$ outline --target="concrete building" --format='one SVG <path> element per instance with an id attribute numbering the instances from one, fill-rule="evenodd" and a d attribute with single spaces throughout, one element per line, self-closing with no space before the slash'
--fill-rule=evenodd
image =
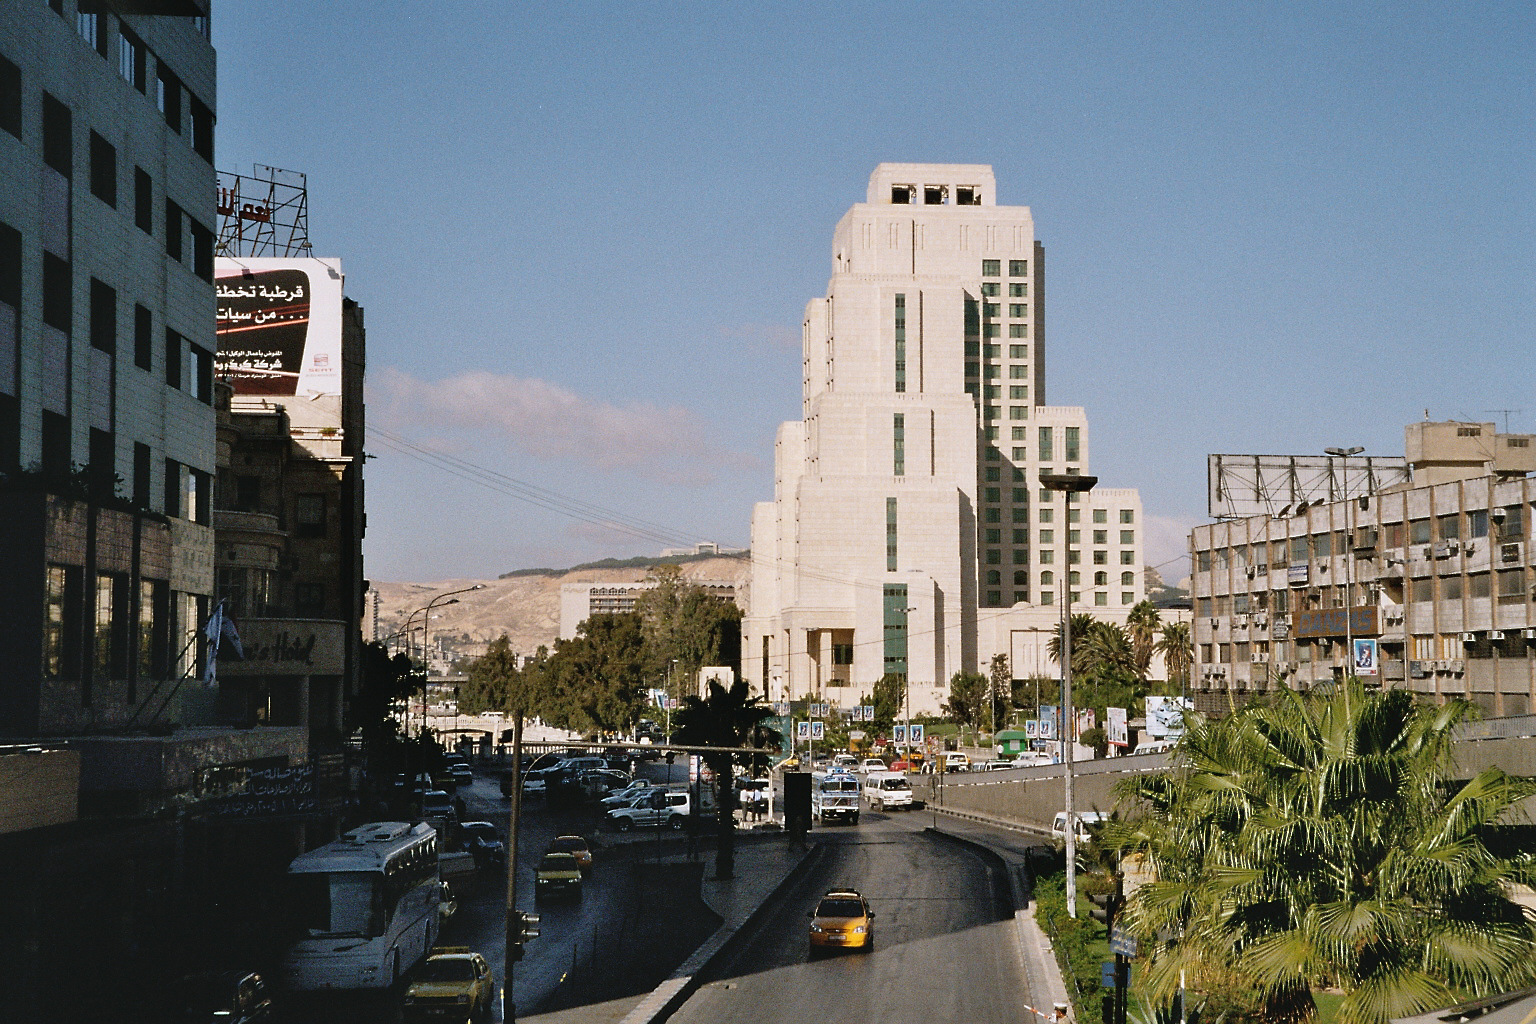
<path id="1" fill-rule="evenodd" d="M 58 735 L 132 723 L 153 689 L 194 667 L 213 582 L 212 481 L 215 463 L 213 276 L 215 55 L 208 38 L 206 3 L 94 4 L 56 1 L 8 4 L 0 22 L 0 232 L 0 522 L 0 735 Z M 208 694 L 189 688 L 166 709 L 166 718 L 194 723 L 205 717 Z"/>
<path id="2" fill-rule="evenodd" d="M 880 164 L 870 177 L 866 201 L 853 206 L 836 227 L 828 294 L 808 303 L 803 321 L 803 420 L 781 425 L 776 442 L 775 500 L 757 505 L 753 518 L 750 606 L 743 628 L 743 673 L 773 699 L 819 698 L 844 706 L 855 703 L 887 672 L 908 678 L 913 711 L 936 711 L 955 672 L 984 670 L 994 653 L 1008 653 L 1017 678 L 1057 619 L 1063 591 L 1084 610 L 1119 623 L 1143 595 L 1141 507 L 1135 490 L 1105 489 L 1069 501 L 1040 487 L 1040 473 L 1089 474 L 1088 424 L 1082 408 L 1045 405 L 1045 256 L 1028 207 L 997 205 L 992 169 L 983 165 Z"/>
<path id="3" fill-rule="evenodd" d="M 1407 425 L 1405 450 L 1411 481 L 1366 492 L 1355 479 L 1337 481 L 1338 500 L 1311 500 L 1299 511 L 1237 517 L 1198 527 L 1191 533 L 1195 657 L 1193 693 L 1197 709 L 1216 713 L 1283 686 L 1303 689 L 1333 680 L 1351 668 L 1345 639 L 1375 639 L 1380 647 L 1375 682 L 1439 697 L 1466 696 L 1494 716 L 1529 714 L 1536 705 L 1536 609 L 1533 605 L 1532 505 L 1536 500 L 1536 441 L 1532 435 L 1498 434 L 1493 423 L 1423 422 Z"/>
<path id="4" fill-rule="evenodd" d="M 582 622 L 594 615 L 634 612 L 639 596 L 657 585 L 653 582 L 643 581 L 628 583 L 592 582 L 565 583 L 561 585 L 560 602 L 559 639 L 569 639 L 575 637 Z M 700 587 L 721 601 L 733 602 L 737 600 L 736 585 L 728 581 L 686 580 L 687 585 Z"/>

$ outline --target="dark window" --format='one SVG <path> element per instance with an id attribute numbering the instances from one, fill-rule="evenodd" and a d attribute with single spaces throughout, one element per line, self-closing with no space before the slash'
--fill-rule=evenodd
<path id="1" fill-rule="evenodd" d="M 13 470 L 20 466 L 20 408 L 18 399 L 14 396 L 0 393 L 0 471 Z"/>
<path id="2" fill-rule="evenodd" d="M 296 536 L 302 538 L 322 538 L 326 536 L 326 502 L 324 494 L 298 494 L 295 499 L 295 514 Z"/>
<path id="3" fill-rule="evenodd" d="M 182 516 L 182 497 L 183 493 L 182 478 L 182 466 L 173 459 L 164 459 L 164 512 L 166 516 L 177 517 Z"/>
<path id="4" fill-rule="evenodd" d="M 134 88 L 142 93 L 147 93 L 147 50 L 143 43 L 123 25 L 119 24 L 119 74 Z"/>
<path id="5" fill-rule="evenodd" d="M 309 615 L 316 615 L 324 611 L 325 592 L 323 584 L 312 582 L 300 582 L 295 585 L 295 599 L 296 611 L 300 616 Z"/>
<path id="6" fill-rule="evenodd" d="M 207 350 L 194 344 L 188 344 L 193 374 L 192 389 L 198 400 L 211 405 L 213 401 L 213 355 Z"/>
<path id="7" fill-rule="evenodd" d="M 182 370 L 184 339 L 173 330 L 167 329 L 165 333 L 165 381 L 167 385 L 180 389 L 182 387 L 183 375 Z"/>
<path id="8" fill-rule="evenodd" d="M 193 247 L 193 270 L 198 276 L 211 283 L 214 275 L 214 237 L 212 231 L 193 218 L 187 218 L 190 224 Z"/>
<path id="9" fill-rule="evenodd" d="M 8 225 L 0 223 L 0 303 L 6 303 L 18 311 L 21 304 L 21 267 L 22 249 L 20 232 Z"/>
<path id="10" fill-rule="evenodd" d="M 162 112 L 166 123 L 177 134 L 182 133 L 182 91 L 181 82 L 162 63 L 158 69 L 157 96 L 157 105 Z"/>
<path id="11" fill-rule="evenodd" d="M 116 485 L 115 436 L 110 432 L 91 427 L 89 437 L 89 469 L 92 482 L 106 493 L 115 493 Z"/>
<path id="12" fill-rule="evenodd" d="M 183 213 L 178 204 L 167 198 L 165 205 L 165 226 L 166 236 L 165 241 L 167 255 L 179 262 L 183 259 L 184 230 L 183 221 Z"/>
<path id="13" fill-rule="evenodd" d="M 134 356 L 136 366 L 147 371 L 152 369 L 152 319 L 150 310 L 144 306 L 135 304 L 135 315 Z"/>
<path id="14" fill-rule="evenodd" d="M 205 525 L 211 523 L 211 509 L 212 479 L 210 473 L 190 468 L 187 469 L 190 503 L 188 518 Z"/>
<path id="15" fill-rule="evenodd" d="M 117 150 L 111 143 L 93 130 L 90 137 L 91 179 L 91 192 L 109 206 L 115 209 L 117 204 Z"/>
<path id="16" fill-rule="evenodd" d="M 0 57 L 0 129 L 5 131 L 20 139 L 22 134 L 22 111 L 21 78 L 19 67 L 4 57 Z"/>
<path id="17" fill-rule="evenodd" d="M 43 254 L 43 319 L 46 324 L 67 333 L 71 332 L 72 320 L 72 277 L 69 263 L 46 250 Z"/>
<path id="18" fill-rule="evenodd" d="M 55 475 L 69 472 L 73 467 L 69 420 L 66 416 L 43 409 L 41 416 L 42 434 L 42 459 L 44 472 Z"/>
<path id="19" fill-rule="evenodd" d="M 133 489 L 133 501 L 142 508 L 148 509 L 150 501 L 152 454 L 150 447 L 140 442 L 134 442 Z"/>
<path id="20" fill-rule="evenodd" d="M 211 163 L 214 155 L 214 118 L 210 109 L 193 96 L 191 103 L 192 147 L 196 153 Z"/>
<path id="21" fill-rule="evenodd" d="M 255 512 L 260 511 L 261 478 L 255 475 L 240 475 L 236 479 L 235 511 Z"/>
<path id="22" fill-rule="evenodd" d="M 48 5 L 53 11 L 61 16 L 64 14 L 64 5 L 63 0 L 48 0 Z"/>
<path id="23" fill-rule="evenodd" d="M 147 233 L 153 234 L 153 192 L 151 176 L 141 167 L 135 167 L 135 220 L 137 227 Z"/>
<path id="24" fill-rule="evenodd" d="M 115 289 L 93 277 L 91 281 L 90 300 L 90 341 L 93 347 L 109 353 L 115 353 L 116 341 L 117 296 Z"/>
<path id="25" fill-rule="evenodd" d="M 67 178 L 72 178 L 72 115 L 69 107 L 45 92 L 43 98 L 43 153 L 45 163 Z"/>
<path id="26" fill-rule="evenodd" d="M 82 623 L 83 569 L 75 566 L 48 565 L 43 641 L 43 673 L 48 678 L 73 679 L 79 676 Z"/>

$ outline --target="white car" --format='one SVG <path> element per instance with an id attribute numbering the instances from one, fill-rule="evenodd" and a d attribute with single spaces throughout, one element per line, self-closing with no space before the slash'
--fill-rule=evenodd
<path id="1" fill-rule="evenodd" d="M 599 805 L 603 811 L 632 804 L 634 800 L 654 789 L 663 788 L 654 783 L 638 780 L 626 787 L 611 793 L 600 800 Z"/>
<path id="2" fill-rule="evenodd" d="M 860 774 L 866 774 L 870 772 L 883 772 L 889 770 L 885 761 L 879 758 L 866 758 L 860 763 L 859 770 Z"/>
<path id="3" fill-rule="evenodd" d="M 1110 814 L 1107 812 L 1091 811 L 1074 811 L 1073 816 L 1077 822 L 1076 837 L 1078 842 L 1090 842 L 1097 827 L 1110 819 Z M 1065 811 L 1055 813 L 1052 826 L 1053 837 L 1065 839 L 1067 815 Z"/>

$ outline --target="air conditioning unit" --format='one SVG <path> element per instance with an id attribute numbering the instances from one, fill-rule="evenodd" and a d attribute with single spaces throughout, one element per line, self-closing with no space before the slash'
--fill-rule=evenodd
<path id="1" fill-rule="evenodd" d="M 1214 629 L 1220 627 L 1220 619 L 1217 617 L 1212 617 L 1209 621 L 1210 627 Z"/>
<path id="2" fill-rule="evenodd" d="M 1268 621 L 1265 617 L 1260 616 L 1252 619 L 1252 624 L 1254 627 L 1262 629 L 1267 627 Z"/>
<path id="3" fill-rule="evenodd" d="M 1256 653 L 1251 655 L 1251 663 L 1258 664 L 1269 663 L 1269 654 Z"/>
<path id="4" fill-rule="evenodd" d="M 1503 641 L 1505 638 L 1505 632 L 1497 630 L 1488 631 L 1487 637 L 1489 641 Z"/>
<path id="5" fill-rule="evenodd" d="M 1252 579 L 1256 577 L 1256 568 L 1253 566 L 1248 566 L 1245 571 L 1247 578 Z"/>
<path id="6" fill-rule="evenodd" d="M 1527 639 L 1536 639 L 1536 629 L 1528 628 L 1521 630 L 1522 638 Z"/>
<path id="7" fill-rule="evenodd" d="M 1448 662 L 1444 660 L 1435 660 L 1428 663 L 1432 671 L 1448 671 Z"/>
<path id="8" fill-rule="evenodd" d="M 1378 540 L 1378 530 L 1374 527 L 1357 527 L 1354 546 L 1356 550 L 1367 550 L 1376 548 Z"/>
<path id="9" fill-rule="evenodd" d="M 1449 671 L 1454 674 L 1462 674 L 1464 671 L 1464 659 L 1455 659 L 1448 662 Z"/>
<path id="10" fill-rule="evenodd" d="M 1235 615 L 1232 623 L 1234 627 L 1246 627 L 1248 624 L 1248 619 L 1246 615 Z"/>
<path id="11" fill-rule="evenodd" d="M 1444 559 L 1453 557 L 1458 553 L 1459 547 L 1457 540 L 1445 540 L 1434 545 L 1432 552 L 1432 557 L 1436 559 Z"/>
<path id="12" fill-rule="evenodd" d="M 1500 561 L 1504 563 L 1517 563 L 1521 561 L 1523 556 L 1522 547 L 1522 543 L 1505 543 L 1500 545 Z"/>
<path id="13" fill-rule="evenodd" d="M 1476 640 L 1476 634 L 1472 632 L 1463 632 L 1459 634 L 1459 642 L 1466 644 L 1474 643 Z"/>

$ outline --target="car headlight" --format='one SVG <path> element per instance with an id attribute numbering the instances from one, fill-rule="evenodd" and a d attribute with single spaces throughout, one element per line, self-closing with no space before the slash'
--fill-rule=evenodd
<path id="1" fill-rule="evenodd" d="M 824 930 L 822 926 L 818 923 L 813 922 L 810 927 L 811 932 L 821 933 Z"/>
<path id="2" fill-rule="evenodd" d="M 853 930 L 855 934 L 862 934 L 866 933 L 867 929 L 866 925 L 858 925 Z"/>

